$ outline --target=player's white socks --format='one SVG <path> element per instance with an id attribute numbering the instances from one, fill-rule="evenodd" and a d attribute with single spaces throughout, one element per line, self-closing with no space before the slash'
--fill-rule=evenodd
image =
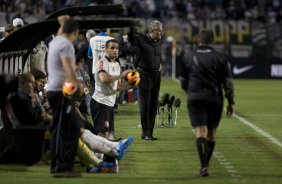
<path id="1" fill-rule="evenodd" d="M 81 136 L 83 141 L 95 152 L 100 153 L 104 153 L 108 155 L 116 157 L 119 154 L 113 149 L 120 143 L 116 142 L 113 142 L 106 139 L 100 136 L 97 136 L 93 134 L 88 130 L 84 130 L 84 131 Z"/>

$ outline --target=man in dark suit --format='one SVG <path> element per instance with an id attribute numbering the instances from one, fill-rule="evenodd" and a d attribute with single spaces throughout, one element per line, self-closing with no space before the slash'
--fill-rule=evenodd
<path id="1" fill-rule="evenodd" d="M 140 113 L 141 116 L 142 132 L 141 138 L 145 140 L 156 140 L 159 138 L 153 137 L 153 131 L 155 123 L 155 119 L 157 111 L 158 101 L 161 79 L 161 74 L 160 72 L 162 68 L 161 49 L 161 41 L 163 33 L 163 27 L 161 22 L 155 20 L 150 23 L 149 28 L 149 32 L 146 34 L 140 34 L 135 31 L 135 28 L 131 28 L 128 37 L 128 41 L 134 46 L 138 47 L 137 55 L 137 59 L 134 64 L 137 69 L 140 73 L 141 81 L 139 85 L 139 92 L 141 112 Z"/>

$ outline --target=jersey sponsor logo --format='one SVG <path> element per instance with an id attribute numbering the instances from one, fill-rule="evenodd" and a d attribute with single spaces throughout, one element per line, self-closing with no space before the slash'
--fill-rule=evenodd
<path id="1" fill-rule="evenodd" d="M 100 60 L 99 63 L 99 70 L 103 70 L 104 68 L 103 67 L 104 65 L 102 60 Z"/>
<path id="2" fill-rule="evenodd" d="M 236 65 L 233 67 L 233 74 L 235 75 L 239 75 L 247 71 L 252 69 L 253 67 L 253 65 L 250 65 L 238 68 Z"/>

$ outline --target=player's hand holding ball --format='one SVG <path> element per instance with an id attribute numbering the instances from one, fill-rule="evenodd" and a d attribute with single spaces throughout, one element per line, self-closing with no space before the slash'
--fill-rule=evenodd
<path id="1" fill-rule="evenodd" d="M 69 81 L 65 81 L 67 82 L 64 82 L 62 88 L 62 92 L 65 97 L 69 99 L 73 99 L 76 100 L 80 98 L 83 94 L 83 87 L 81 83 L 76 83 L 78 84 Z"/>
<path id="2" fill-rule="evenodd" d="M 133 86 L 135 87 L 136 85 L 137 87 L 140 82 L 140 75 L 138 71 L 132 70 L 134 71 L 129 72 L 125 78 L 125 81 L 126 79 L 128 85 Z"/>

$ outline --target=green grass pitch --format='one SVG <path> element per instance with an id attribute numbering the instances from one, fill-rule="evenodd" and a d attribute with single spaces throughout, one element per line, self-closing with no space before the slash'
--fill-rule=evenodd
<path id="1" fill-rule="evenodd" d="M 182 103 L 178 113 L 177 128 L 155 128 L 155 136 L 161 140 L 155 141 L 144 141 L 140 139 L 141 130 L 138 125 L 140 124 L 138 106 L 131 104 L 119 106 L 119 114 L 115 116 L 116 134 L 117 137 L 125 137 L 129 135 L 134 135 L 135 139 L 125 157 L 120 163 L 120 174 L 88 174 L 84 172 L 82 178 L 70 179 L 53 179 L 49 173 L 49 166 L 42 162 L 30 167 L 15 165 L 0 165 L 0 184 L 6 184 L 10 183 L 19 184 L 51 184 L 70 184 L 74 183 L 93 184 L 137 184 L 141 183 L 164 184 L 178 183 L 201 184 L 222 184 L 235 183 L 258 184 L 282 184 L 282 147 L 273 143 L 267 138 L 248 126 L 242 123 L 236 118 L 227 119 L 224 112 L 217 134 L 217 141 L 214 155 L 211 162 L 210 171 L 210 176 L 203 178 L 198 176 L 199 162 L 196 151 L 194 134 L 190 126 L 186 105 L 186 95 L 180 88 L 178 83 L 167 78 L 162 79 L 161 93 L 168 92 L 181 99 Z M 235 80 L 235 109 L 237 114 L 266 132 L 282 143 L 282 99 L 282 84 L 280 80 Z M 84 171 L 84 168 L 77 164 L 76 169 Z"/>

